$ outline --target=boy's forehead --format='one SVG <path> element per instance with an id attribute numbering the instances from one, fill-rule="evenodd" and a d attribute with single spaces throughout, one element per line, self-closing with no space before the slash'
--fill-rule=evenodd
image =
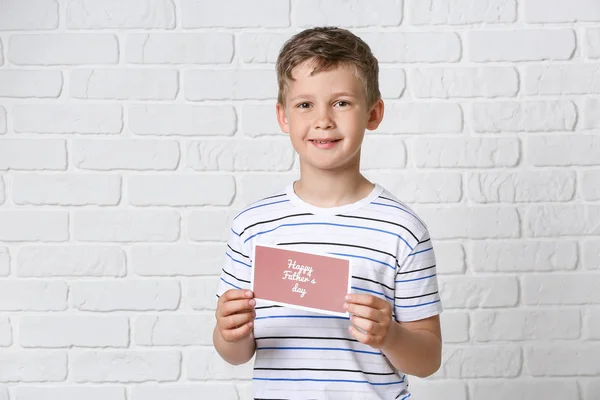
<path id="1" fill-rule="evenodd" d="M 340 86 L 336 89 L 352 92 L 357 92 L 354 94 L 359 95 L 364 90 L 362 83 L 356 74 L 355 68 L 351 66 L 342 64 L 330 68 L 325 70 L 315 71 L 315 64 L 309 60 L 302 63 L 295 67 L 292 71 L 293 80 L 288 82 L 288 93 L 297 90 L 301 90 L 305 89 L 313 84 L 321 91 L 327 89 L 321 85 L 325 79 L 335 84 L 335 86 Z"/>

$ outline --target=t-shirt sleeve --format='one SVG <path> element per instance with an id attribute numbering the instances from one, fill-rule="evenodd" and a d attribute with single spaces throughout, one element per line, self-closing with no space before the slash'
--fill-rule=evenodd
<path id="1" fill-rule="evenodd" d="M 442 306 L 438 286 L 435 254 L 432 242 L 427 230 L 418 243 L 404 259 L 397 271 L 395 279 L 395 319 L 400 322 L 406 322 L 424 319 L 442 313 Z"/>
<path id="2" fill-rule="evenodd" d="M 225 254 L 225 261 L 222 269 L 216 296 L 219 297 L 225 292 L 231 289 L 249 289 L 251 277 L 251 256 L 241 237 L 231 228 L 229 234 L 227 244 L 224 248 Z"/>

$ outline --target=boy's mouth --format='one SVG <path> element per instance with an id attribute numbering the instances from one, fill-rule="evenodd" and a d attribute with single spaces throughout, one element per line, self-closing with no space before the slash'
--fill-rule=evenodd
<path id="1" fill-rule="evenodd" d="M 324 150 L 332 149 L 336 147 L 338 142 L 342 140 L 340 139 L 329 139 L 331 140 L 325 139 L 326 140 L 320 139 L 310 139 L 309 142 L 311 142 L 316 148 Z"/>
<path id="2" fill-rule="evenodd" d="M 310 139 L 309 141 L 314 143 L 321 144 L 327 144 L 337 142 L 341 140 L 341 139 L 323 140 Z"/>

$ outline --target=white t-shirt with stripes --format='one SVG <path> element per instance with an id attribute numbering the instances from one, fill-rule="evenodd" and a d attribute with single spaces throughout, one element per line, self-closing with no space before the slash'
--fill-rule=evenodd
<path id="1" fill-rule="evenodd" d="M 434 250 L 426 226 L 411 209 L 377 184 L 368 196 L 352 204 L 331 208 L 316 207 L 305 202 L 296 195 L 291 183 L 284 192 L 261 200 L 247 207 L 235 217 L 229 236 L 226 261 L 221 276 L 217 296 L 232 288 L 250 289 L 252 248 L 256 243 L 282 246 L 289 249 L 326 254 L 336 254 L 351 258 L 353 263 L 352 292 L 377 296 L 385 299 L 393 305 L 394 318 L 398 321 L 415 321 L 439 314 L 442 310 L 438 288 Z M 397 371 L 380 351 L 357 341 L 349 334 L 349 319 L 267 304 L 257 301 L 254 333 L 257 347 L 253 377 L 253 391 L 255 399 L 355 399 L 359 400 L 380 399 L 409 399 L 408 380 L 404 373 Z"/>

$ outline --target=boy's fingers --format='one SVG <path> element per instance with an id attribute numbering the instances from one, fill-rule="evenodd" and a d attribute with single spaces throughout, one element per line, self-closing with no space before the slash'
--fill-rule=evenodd
<path id="1" fill-rule="evenodd" d="M 235 342 L 249 335 L 251 331 L 253 326 L 253 322 L 248 322 L 240 327 L 222 332 L 223 339 L 228 342 Z"/>
<path id="2" fill-rule="evenodd" d="M 381 309 L 385 307 L 388 302 L 380 298 L 371 295 L 353 294 L 348 294 L 346 297 L 346 302 L 350 304 L 350 303 L 362 305 L 367 306 L 372 308 Z"/>
<path id="3" fill-rule="evenodd" d="M 254 313 L 252 312 L 243 313 L 235 314 L 222 318 L 220 322 L 220 328 L 223 330 L 230 330 L 235 329 L 254 320 Z"/>
<path id="4" fill-rule="evenodd" d="M 377 322 L 381 321 L 381 313 L 376 309 L 366 306 L 349 303 L 347 303 L 347 311 L 351 314 L 370 320 Z"/>
<path id="5" fill-rule="evenodd" d="M 221 304 L 217 311 L 217 317 L 226 317 L 235 314 L 248 311 L 254 310 L 255 300 L 251 299 L 241 299 L 239 300 L 232 300 L 225 303 Z"/>
<path id="6" fill-rule="evenodd" d="M 232 300 L 243 299 L 248 299 L 253 297 L 253 295 L 252 291 L 246 290 L 236 289 L 232 289 L 227 291 L 220 297 L 219 301 L 220 303 L 224 303 Z"/>
<path id="7" fill-rule="evenodd" d="M 378 332 L 379 325 L 374 321 L 360 317 L 356 316 L 353 316 L 350 321 L 351 321 L 351 324 L 367 332 L 372 335 L 376 335 Z"/>

